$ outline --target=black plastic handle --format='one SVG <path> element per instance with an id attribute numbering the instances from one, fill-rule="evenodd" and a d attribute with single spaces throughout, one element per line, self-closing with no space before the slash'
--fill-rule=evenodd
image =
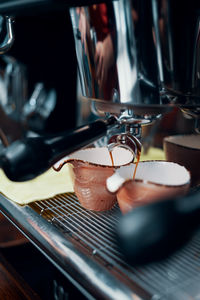
<path id="1" fill-rule="evenodd" d="M 72 152 L 93 142 L 107 133 L 108 126 L 115 124 L 115 117 L 111 118 L 107 120 L 98 120 L 94 122 L 64 133 L 63 134 L 45 137 L 32 137 L 16 141 L 8 147 L 4 149 L 0 155 L 0 165 L 9 179 L 13 181 L 23 181 L 31 179 L 39 175 L 51 167 L 58 160 Z"/>
<path id="2" fill-rule="evenodd" d="M 200 224 L 200 191 L 196 191 L 184 197 L 162 201 L 139 207 L 133 210 L 129 213 L 121 217 L 116 233 L 119 248 L 129 263 L 133 265 L 139 265 L 148 263 L 166 258 L 183 245 L 189 240 L 194 231 Z"/>

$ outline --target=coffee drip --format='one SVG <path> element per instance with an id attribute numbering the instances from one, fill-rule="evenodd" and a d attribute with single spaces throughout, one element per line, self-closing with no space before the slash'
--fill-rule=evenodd
<path id="1" fill-rule="evenodd" d="M 108 148 L 113 168 L 115 165 L 113 159 L 112 152 L 115 147 L 123 147 L 129 149 L 133 154 L 133 161 L 136 157 L 136 167 L 133 174 L 133 180 L 134 180 L 137 168 L 140 158 L 141 152 L 141 148 L 142 146 L 140 142 L 137 138 L 138 137 L 128 134 L 122 134 L 118 135 L 113 135 L 110 139 L 108 143 Z"/>

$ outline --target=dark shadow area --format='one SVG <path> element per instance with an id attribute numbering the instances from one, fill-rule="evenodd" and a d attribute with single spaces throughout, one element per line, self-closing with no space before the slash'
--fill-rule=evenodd
<path id="1" fill-rule="evenodd" d="M 16 17 L 14 25 L 15 41 L 11 49 L 7 54 L 13 56 L 20 62 L 24 64 L 27 70 L 27 77 L 29 96 L 30 98 L 36 83 L 43 82 L 46 89 L 55 88 L 57 95 L 57 103 L 55 108 L 50 116 L 45 129 L 48 132 L 64 131 L 66 129 L 74 128 L 76 119 L 76 82 L 77 74 L 76 58 L 71 21 L 69 15 L 68 9 L 62 12 L 44 13 L 38 16 Z"/>

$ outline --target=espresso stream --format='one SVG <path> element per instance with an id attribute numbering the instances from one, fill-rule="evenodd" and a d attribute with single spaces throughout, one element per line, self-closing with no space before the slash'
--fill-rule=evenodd
<path id="1" fill-rule="evenodd" d="M 137 144 L 137 149 L 136 160 L 137 158 L 136 164 L 133 175 L 133 180 L 135 179 L 137 168 L 140 160 L 141 152 L 141 146 L 140 144 L 136 142 Z M 109 153 L 111 159 L 112 167 L 114 167 L 114 162 L 112 152 L 112 150 L 110 150 Z"/>
<path id="2" fill-rule="evenodd" d="M 111 159 L 112 167 L 114 167 L 114 162 L 112 152 L 112 150 L 110 150 L 109 153 Z"/>
<path id="3" fill-rule="evenodd" d="M 135 169 L 133 175 L 133 181 L 135 178 L 137 169 L 140 159 L 141 153 L 141 149 L 142 148 L 138 149 L 137 153 L 136 158 L 137 159 Z"/>

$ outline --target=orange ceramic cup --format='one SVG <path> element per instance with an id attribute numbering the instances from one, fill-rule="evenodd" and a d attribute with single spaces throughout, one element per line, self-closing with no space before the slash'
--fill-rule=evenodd
<path id="1" fill-rule="evenodd" d="M 179 165 L 175 163 L 162 161 L 145 161 L 138 164 L 135 180 L 132 179 L 135 168 L 135 164 L 131 164 L 127 166 L 121 167 L 115 171 L 114 175 L 107 179 L 107 187 L 110 192 L 116 193 L 118 203 L 122 213 L 126 213 L 134 208 L 134 207 L 144 205 L 153 202 L 168 198 L 179 196 L 186 194 L 189 189 L 190 185 L 190 173 L 184 167 Z"/>
<path id="2" fill-rule="evenodd" d="M 75 177 L 74 184 L 74 191 L 81 205 L 86 209 L 96 211 L 103 211 L 108 210 L 112 208 L 116 202 L 116 195 L 108 191 L 106 187 L 106 179 L 114 173 L 114 169 L 119 167 L 123 165 L 126 165 L 133 161 L 133 153 L 129 150 L 124 148 L 118 147 L 113 148 L 112 153 L 114 168 L 112 165 L 112 161 L 107 147 L 100 148 L 89 148 L 80 150 L 65 158 L 58 162 L 54 167 L 55 170 L 59 171 L 65 163 L 72 163 Z"/>

